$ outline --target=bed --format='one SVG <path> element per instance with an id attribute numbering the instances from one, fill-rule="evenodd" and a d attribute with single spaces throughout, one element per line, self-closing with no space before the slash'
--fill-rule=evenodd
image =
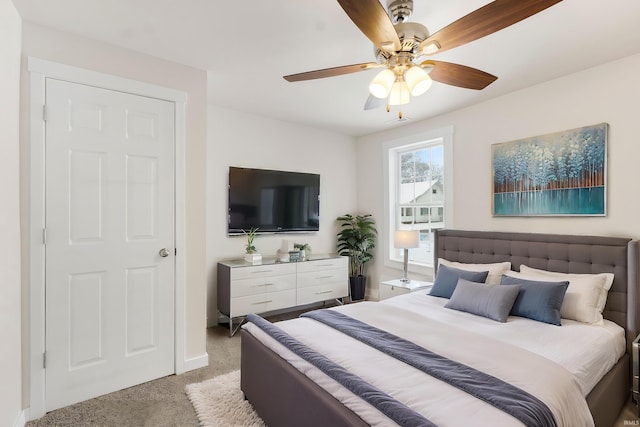
<path id="1" fill-rule="evenodd" d="M 631 342 L 640 331 L 640 320 L 638 316 L 638 241 L 624 238 L 448 230 L 437 231 L 434 243 L 435 257 L 462 263 L 485 263 L 510 262 L 512 270 L 519 271 L 522 264 L 531 268 L 564 273 L 614 273 L 614 278 L 602 315 L 614 327 L 614 323 L 621 327 L 622 345 L 620 356 L 596 384 L 580 385 L 588 388 L 588 394 L 583 398 L 596 426 L 609 426 L 614 423 L 629 394 Z M 301 425 L 334 426 L 354 426 L 374 424 L 369 417 L 367 422 L 325 390 L 294 367 L 265 343 L 263 338 L 245 328 L 242 332 L 241 367 L 241 388 L 260 416 L 271 426 Z M 380 303 L 380 307 L 389 307 L 402 324 L 401 316 L 394 313 L 401 301 L 394 297 L 388 304 Z M 417 299 L 423 298 L 425 302 L 433 297 L 418 294 Z M 366 311 L 368 306 L 362 305 L 360 311 Z M 517 326 L 518 322 L 507 322 Z"/>

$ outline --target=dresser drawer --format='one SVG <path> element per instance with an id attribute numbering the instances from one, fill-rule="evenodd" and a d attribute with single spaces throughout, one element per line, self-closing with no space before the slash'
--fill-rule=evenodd
<path id="1" fill-rule="evenodd" d="M 303 288 L 298 288 L 297 297 L 297 304 L 300 305 L 344 297 L 348 295 L 348 287 L 346 283 L 337 284 L 333 283 L 334 284 L 329 284 L 305 287 Z"/>
<path id="2" fill-rule="evenodd" d="M 273 292 L 296 288 L 296 274 L 290 274 L 288 275 L 265 277 L 258 277 L 231 281 L 230 287 L 231 297 L 236 297 L 259 294 L 267 292 Z"/>
<path id="3" fill-rule="evenodd" d="M 270 277 L 274 276 L 290 274 L 296 274 L 296 265 L 292 263 L 286 264 L 257 265 L 249 267 L 237 268 L 231 269 L 231 280 L 254 278 Z"/>
<path id="4" fill-rule="evenodd" d="M 300 273 L 310 272 L 322 270 L 341 269 L 346 269 L 348 257 L 337 257 L 339 258 L 334 258 L 312 261 L 299 262 L 297 271 Z"/>
<path id="5" fill-rule="evenodd" d="M 306 287 L 337 283 L 346 285 L 348 282 L 348 275 L 346 269 L 335 269 L 331 270 L 323 270 L 301 273 L 298 274 L 298 288 L 302 288 Z"/>
<path id="6" fill-rule="evenodd" d="M 232 298 L 231 301 L 231 316 L 243 316 L 252 313 L 260 313 L 290 307 L 296 305 L 296 289 L 282 291 Z"/>

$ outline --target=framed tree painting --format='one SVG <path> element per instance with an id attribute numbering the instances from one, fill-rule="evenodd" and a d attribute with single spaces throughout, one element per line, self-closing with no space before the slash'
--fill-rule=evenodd
<path id="1" fill-rule="evenodd" d="M 602 123 L 596 125 L 492 145 L 492 207 L 494 216 L 606 216 L 606 153 L 608 124 Z"/>

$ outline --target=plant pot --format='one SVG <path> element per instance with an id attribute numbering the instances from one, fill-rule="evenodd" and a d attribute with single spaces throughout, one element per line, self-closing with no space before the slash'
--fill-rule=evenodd
<path id="1" fill-rule="evenodd" d="M 351 301 L 359 301 L 364 300 L 365 295 L 366 281 L 366 276 L 358 275 L 360 276 L 353 276 L 349 277 L 350 291 L 350 297 Z"/>
<path id="2" fill-rule="evenodd" d="M 261 254 L 255 253 L 251 253 L 253 254 L 245 254 L 244 259 L 246 260 L 245 261 L 253 263 L 259 263 L 262 261 L 262 257 Z"/>

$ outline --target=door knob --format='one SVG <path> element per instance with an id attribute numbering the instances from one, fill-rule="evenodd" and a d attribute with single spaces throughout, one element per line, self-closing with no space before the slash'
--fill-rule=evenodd
<path id="1" fill-rule="evenodd" d="M 160 248 L 159 255 L 162 257 L 168 257 L 170 255 L 170 251 L 166 248 L 162 248 L 161 250 Z"/>

